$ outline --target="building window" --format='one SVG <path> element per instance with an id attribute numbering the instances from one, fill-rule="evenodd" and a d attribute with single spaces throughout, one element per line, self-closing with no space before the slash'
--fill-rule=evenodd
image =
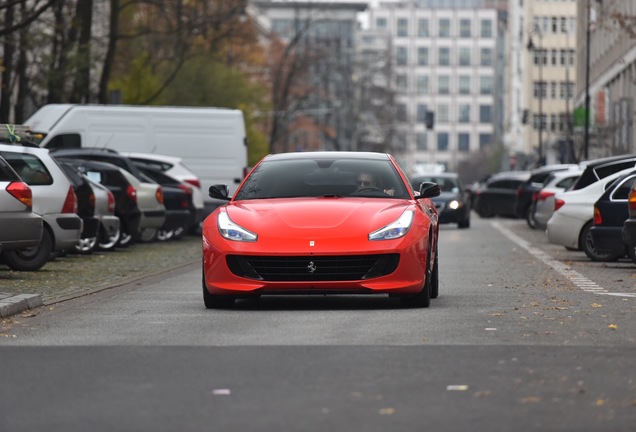
<path id="1" fill-rule="evenodd" d="M 446 47 L 440 47 L 438 51 L 438 64 L 442 66 L 446 66 L 450 65 L 450 48 Z"/>
<path id="2" fill-rule="evenodd" d="M 376 19 L 376 28 L 387 28 L 387 19 L 382 17 Z"/>
<path id="3" fill-rule="evenodd" d="M 459 133 L 457 138 L 458 140 L 458 151 L 463 152 L 469 152 L 470 148 L 470 137 L 468 133 Z"/>
<path id="4" fill-rule="evenodd" d="M 397 65 L 407 65 L 408 61 L 407 47 L 397 47 L 397 53 L 396 57 Z"/>
<path id="5" fill-rule="evenodd" d="M 493 77 L 491 76 L 481 76 L 480 79 L 480 94 L 483 95 L 492 95 L 493 93 Z"/>
<path id="6" fill-rule="evenodd" d="M 408 91 L 407 78 L 407 76 L 403 74 L 398 74 L 396 77 L 396 87 L 398 92 L 405 93 Z"/>
<path id="7" fill-rule="evenodd" d="M 480 65 L 483 66 L 492 66 L 493 62 L 492 57 L 492 49 L 490 48 L 481 48 L 480 51 Z"/>
<path id="8" fill-rule="evenodd" d="M 427 133 L 417 133 L 416 136 L 416 147 L 418 151 L 426 151 L 427 149 Z"/>
<path id="9" fill-rule="evenodd" d="M 492 109 L 491 105 L 480 105 L 479 108 L 479 122 L 482 123 L 492 123 Z"/>
<path id="10" fill-rule="evenodd" d="M 459 65 L 462 66 L 470 66 L 471 64 L 471 48 L 467 47 L 460 47 L 459 50 Z"/>
<path id="11" fill-rule="evenodd" d="M 480 149 L 483 149 L 491 144 L 492 144 L 492 135 L 487 133 L 480 133 L 479 136 L 479 143 Z"/>
<path id="12" fill-rule="evenodd" d="M 449 105 L 447 104 L 439 104 L 437 105 L 436 118 L 436 123 L 448 123 L 449 121 Z"/>
<path id="13" fill-rule="evenodd" d="M 404 18 L 401 18 L 397 20 L 397 36 L 400 37 L 407 37 L 408 35 L 408 20 Z"/>
<path id="14" fill-rule="evenodd" d="M 396 117 L 397 121 L 402 122 L 407 122 L 407 113 L 406 104 L 400 103 L 399 102 L 396 106 Z"/>
<path id="15" fill-rule="evenodd" d="M 450 92 L 450 77 L 447 75 L 440 75 L 442 76 L 438 76 L 438 93 L 441 94 L 449 94 Z"/>
<path id="16" fill-rule="evenodd" d="M 430 33 L 429 32 L 429 20 L 427 19 L 418 19 L 418 37 L 428 37 Z"/>
<path id="17" fill-rule="evenodd" d="M 470 104 L 460 104 L 458 107 L 458 122 L 461 123 L 469 123 L 470 121 L 470 111 L 471 107 Z"/>
<path id="18" fill-rule="evenodd" d="M 429 61 L 429 51 L 428 47 L 418 47 L 418 65 L 423 66 L 428 65 Z"/>
<path id="19" fill-rule="evenodd" d="M 406 150 L 407 146 L 407 144 L 406 133 L 402 131 L 398 131 L 396 134 L 396 142 L 397 148 L 402 150 Z"/>
<path id="20" fill-rule="evenodd" d="M 492 20 L 488 19 L 482 19 L 480 22 L 480 36 L 483 38 L 491 38 L 493 35 L 493 27 Z"/>
<path id="21" fill-rule="evenodd" d="M 469 19 L 460 19 L 460 30 L 459 28 L 460 37 L 465 38 L 470 38 L 471 36 L 471 20 Z"/>
<path id="22" fill-rule="evenodd" d="M 543 98 L 543 99 L 547 98 L 547 82 L 544 82 L 536 81 L 534 82 L 533 83 L 533 94 L 534 98 Z"/>
<path id="23" fill-rule="evenodd" d="M 458 90 L 459 94 L 466 95 L 470 94 L 471 92 L 471 78 L 470 76 L 462 75 L 463 76 L 459 76 L 458 85 Z"/>
<path id="24" fill-rule="evenodd" d="M 437 134 L 437 150 L 440 151 L 448 151 L 449 143 L 449 134 L 445 132 L 441 132 Z"/>
<path id="25" fill-rule="evenodd" d="M 417 107 L 417 120 L 416 120 L 418 124 L 425 124 L 427 110 L 428 108 L 426 104 L 418 104 Z"/>
<path id="26" fill-rule="evenodd" d="M 418 75 L 417 78 L 417 93 L 420 94 L 428 94 L 429 92 L 429 79 L 428 75 Z"/>
<path id="27" fill-rule="evenodd" d="M 438 24 L 439 28 L 438 29 L 438 36 L 443 37 L 450 37 L 450 19 L 444 18 L 440 19 L 439 18 Z"/>

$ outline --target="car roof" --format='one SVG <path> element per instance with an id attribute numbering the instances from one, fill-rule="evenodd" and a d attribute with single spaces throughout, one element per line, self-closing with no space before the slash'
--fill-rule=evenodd
<path id="1" fill-rule="evenodd" d="M 441 172 L 437 173 L 431 173 L 425 174 L 419 173 L 416 175 L 411 176 L 411 178 L 429 177 L 450 178 L 458 178 L 458 173 L 452 172 Z"/>
<path id="2" fill-rule="evenodd" d="M 338 151 L 316 151 L 312 152 L 298 152 L 280 153 L 267 155 L 264 159 L 269 161 L 276 160 L 287 160 L 310 159 L 327 159 L 338 158 L 357 159 L 362 160 L 366 159 L 375 160 L 389 160 L 390 156 L 386 153 L 370 152 Z"/>

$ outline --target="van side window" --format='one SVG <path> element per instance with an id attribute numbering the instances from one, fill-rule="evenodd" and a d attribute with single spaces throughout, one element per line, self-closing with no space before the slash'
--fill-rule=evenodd
<path id="1" fill-rule="evenodd" d="M 79 134 L 62 134 L 54 136 L 47 144 L 46 148 L 56 148 L 65 149 L 70 148 L 74 149 L 81 148 L 81 138 Z"/>

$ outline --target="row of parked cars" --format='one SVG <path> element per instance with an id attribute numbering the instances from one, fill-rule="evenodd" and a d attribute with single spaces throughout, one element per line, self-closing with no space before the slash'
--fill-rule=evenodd
<path id="1" fill-rule="evenodd" d="M 517 171 L 497 173 L 474 187 L 471 192 L 474 210 L 482 217 L 502 216 L 526 219 L 529 226 L 534 229 L 544 229 L 550 242 L 572 250 L 581 250 L 593 261 L 614 261 L 626 256 L 636 263 L 636 154 L 627 154 L 586 161 L 576 164 L 560 164 L 544 166 L 531 171 Z"/>
<path id="2" fill-rule="evenodd" d="M 0 262 L 15 270 L 36 271 L 57 254 L 65 252 L 88 254 L 96 250 L 108 251 L 140 241 L 163 241 L 177 238 L 190 233 L 199 233 L 203 216 L 203 200 L 198 179 L 177 158 L 152 154 L 123 154 L 107 149 L 62 149 L 49 151 L 30 143 L 15 132 L 9 133 L 0 134 Z"/>

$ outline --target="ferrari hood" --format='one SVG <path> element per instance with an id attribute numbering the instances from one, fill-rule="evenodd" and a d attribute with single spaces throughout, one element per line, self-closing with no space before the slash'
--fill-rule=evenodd
<path id="1" fill-rule="evenodd" d="M 368 233 L 395 221 L 409 205 L 403 200 L 385 199 L 316 198 L 295 198 L 291 199 L 261 200 L 244 201 L 226 206 L 226 211 L 232 221 L 257 234 L 260 241 L 280 239 L 317 237 L 341 239 L 367 237 Z"/>

